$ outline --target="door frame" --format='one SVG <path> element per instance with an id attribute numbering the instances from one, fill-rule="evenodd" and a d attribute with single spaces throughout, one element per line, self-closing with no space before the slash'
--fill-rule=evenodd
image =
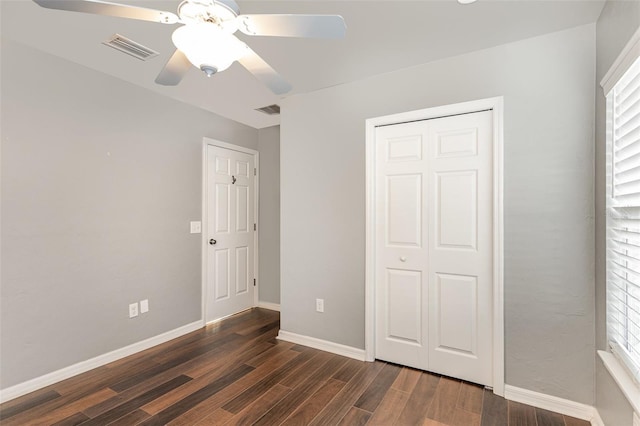
<path id="1" fill-rule="evenodd" d="M 207 264 L 208 258 L 207 254 L 208 246 L 208 211 L 207 207 L 208 187 L 208 172 L 207 149 L 210 146 L 236 151 L 248 154 L 254 156 L 254 166 L 256 170 L 254 177 L 254 222 L 256 225 L 256 229 L 254 233 L 254 263 L 253 267 L 256 284 L 254 288 L 253 303 L 252 307 L 258 306 L 259 292 L 259 228 L 259 151 L 220 141 L 212 138 L 204 137 L 202 148 L 202 186 L 201 209 L 202 213 L 201 256 L 201 318 L 204 325 L 218 321 L 227 317 L 217 318 L 208 322 L 206 317 L 208 288 Z"/>
<path id="2" fill-rule="evenodd" d="M 365 295 L 365 361 L 375 361 L 375 278 L 375 225 L 376 221 L 375 206 L 375 171 L 376 167 L 375 144 L 375 127 L 425 120 L 489 110 L 493 110 L 493 248 L 493 341 L 493 393 L 504 397 L 505 362 L 504 357 L 504 271 L 503 176 L 504 171 L 503 156 L 503 96 L 423 109 L 367 119 L 365 140 L 366 160 L 366 222 Z"/>

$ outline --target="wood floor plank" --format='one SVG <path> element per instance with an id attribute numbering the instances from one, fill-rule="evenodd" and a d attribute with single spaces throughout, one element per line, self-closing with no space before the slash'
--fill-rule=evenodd
<path id="1" fill-rule="evenodd" d="M 82 389 L 84 394 L 92 393 L 103 388 L 108 387 L 109 384 L 126 376 L 123 369 L 111 369 L 107 366 L 102 366 L 88 372 L 70 378 L 57 383 L 52 386 L 56 392 L 63 396 L 71 396 L 78 393 L 78 389 Z M 132 368 L 136 371 L 140 368 L 145 368 L 156 363 L 151 360 L 137 359 L 138 367 Z"/>
<path id="2" fill-rule="evenodd" d="M 143 425 L 164 425 L 188 411 L 195 406 L 213 395 L 221 391 L 227 386 L 255 369 L 244 364 L 217 380 L 191 394 L 163 410 L 141 423 Z"/>
<path id="3" fill-rule="evenodd" d="M 310 352 L 303 352 L 298 355 L 290 362 L 280 367 L 267 376 L 250 387 L 222 407 L 229 412 L 236 414 L 242 410 L 246 406 L 256 400 L 261 394 L 284 378 L 292 371 L 300 365 L 305 363 L 310 358 L 314 355 Z"/>
<path id="4" fill-rule="evenodd" d="M 30 426 L 43 426 L 52 424 L 67 418 L 73 415 L 81 412 L 87 408 L 111 398 L 118 394 L 111 389 L 107 388 L 87 396 L 50 412 L 43 416 L 30 422 Z"/>
<path id="5" fill-rule="evenodd" d="M 298 406 L 298 407 L 282 424 L 287 426 L 306 425 L 310 423 L 320 412 L 336 395 L 345 385 L 345 382 L 331 378 L 324 383 L 321 388 Z"/>
<path id="6" fill-rule="evenodd" d="M 243 410 L 228 421 L 225 425 L 232 426 L 245 426 L 252 425 L 266 413 L 276 406 L 285 396 L 291 392 L 291 389 L 278 384 L 276 384 L 269 389 L 259 398 Z"/>
<path id="7" fill-rule="evenodd" d="M 441 377 L 428 373 L 421 373 L 417 383 L 398 419 L 394 424 L 399 425 L 411 425 L 422 424 L 427 417 L 426 415 Z"/>
<path id="8" fill-rule="evenodd" d="M 480 415 L 482 411 L 483 393 L 484 388 L 480 385 L 473 384 L 466 382 L 462 382 L 460 392 L 457 403 L 457 407 L 463 410 Z"/>
<path id="9" fill-rule="evenodd" d="M 394 382 L 399 374 L 402 368 L 396 365 L 390 364 L 386 364 L 369 386 L 356 402 L 354 406 L 363 410 L 373 413 L 381 402 L 388 390 Z"/>
<path id="10" fill-rule="evenodd" d="M 375 362 L 377 363 L 366 363 L 363 369 L 362 369 L 348 381 L 344 388 L 339 393 L 311 423 L 313 425 L 322 425 L 337 424 L 346 414 L 382 368 L 384 364 Z"/>
<path id="11" fill-rule="evenodd" d="M 335 355 L 325 352 L 320 352 L 316 353 L 312 353 L 308 361 L 300 365 L 287 376 L 278 382 L 282 385 L 293 389 L 303 382 L 321 366 L 334 357 Z"/>
<path id="12" fill-rule="evenodd" d="M 315 393 L 330 377 L 338 368 L 346 362 L 346 358 L 337 355 L 333 355 L 330 359 L 318 368 L 302 382 L 292 390 L 292 392 L 276 404 L 263 416 L 259 420 L 255 422 L 255 426 L 269 426 L 281 423 L 289 416 L 303 403 Z"/>
<path id="13" fill-rule="evenodd" d="M 114 408 L 99 415 L 84 423 L 85 426 L 101 426 L 117 420 L 133 411 L 137 410 L 145 404 L 161 395 L 186 383 L 192 379 L 186 376 L 185 376 L 180 376 L 155 388 Z"/>
<path id="14" fill-rule="evenodd" d="M 508 401 L 508 416 L 509 426 L 537 426 L 536 414 L 534 407 L 512 401 Z"/>
<path id="15" fill-rule="evenodd" d="M 103 413 L 112 409 L 128 401 L 148 392 L 165 383 L 176 378 L 184 375 L 174 369 L 172 369 L 149 379 L 113 396 L 113 397 L 84 409 L 83 413 L 92 418 L 96 417 Z"/>
<path id="16" fill-rule="evenodd" d="M 535 409 L 537 422 L 538 426 L 563 426 L 565 425 L 563 416 L 560 414 L 538 408 Z"/>
<path id="17" fill-rule="evenodd" d="M 425 418 L 424 423 L 423 421 L 422 426 L 449 426 L 451 425 L 446 425 L 442 423 L 429 418 Z"/>
<path id="18" fill-rule="evenodd" d="M 421 376 L 422 372 L 418 370 L 408 367 L 403 367 L 401 371 L 396 379 L 392 385 L 392 387 L 396 389 L 404 392 L 411 393 L 414 389 L 417 383 Z"/>
<path id="19" fill-rule="evenodd" d="M 222 426 L 228 422 L 228 421 L 234 417 L 234 414 L 228 412 L 222 408 L 218 408 L 211 414 L 200 421 L 195 425 L 200 426 Z"/>
<path id="20" fill-rule="evenodd" d="M 194 393 L 225 376 L 225 372 L 241 367 L 246 364 L 235 365 L 230 365 L 223 370 L 217 370 L 203 376 L 199 377 L 188 384 L 172 392 L 166 394 L 149 403 L 142 408 L 151 415 L 155 415 L 188 396 Z M 276 356 L 267 362 L 266 361 L 258 371 L 253 366 L 254 371 L 249 373 L 254 380 L 260 380 L 266 374 L 270 374 L 272 370 L 277 369 L 287 364 L 298 355 L 297 351 Z"/>
<path id="21" fill-rule="evenodd" d="M 55 423 L 51 424 L 53 426 L 72 426 L 79 425 L 83 423 L 89 419 L 87 416 L 82 413 L 76 413 L 72 415 Z"/>
<path id="22" fill-rule="evenodd" d="M 589 426 L 592 424 L 588 421 L 568 416 L 564 416 L 565 426 Z"/>
<path id="23" fill-rule="evenodd" d="M 250 360 L 276 346 L 265 342 L 259 342 L 255 339 L 248 341 L 243 345 L 234 350 L 231 350 L 224 354 L 217 355 L 213 358 L 202 358 L 199 362 L 189 365 L 183 364 L 184 374 L 196 379 L 206 375 L 210 376 L 216 372 L 222 374 L 235 366 L 246 363 Z"/>
<path id="24" fill-rule="evenodd" d="M 340 370 L 334 374 L 333 378 L 340 381 L 347 382 L 356 374 L 365 367 L 365 363 L 354 359 L 350 359 Z"/>
<path id="25" fill-rule="evenodd" d="M 123 417 L 109 424 L 109 426 L 127 426 L 136 425 L 150 417 L 149 414 L 140 409 L 134 411 Z"/>
<path id="26" fill-rule="evenodd" d="M 508 424 L 508 408 L 506 400 L 494 394 L 493 391 L 488 390 L 484 390 L 483 397 L 482 420 L 481 419 L 482 426 L 503 426 Z"/>
<path id="27" fill-rule="evenodd" d="M 28 395 L 24 397 L 21 397 L 19 402 L 15 402 L 11 405 L 8 405 L 5 409 L 4 406 L 0 409 L 0 421 L 4 421 L 9 418 L 38 406 L 52 400 L 59 398 L 60 394 L 52 390 L 48 390 L 48 391 L 34 395 Z"/>
<path id="28" fill-rule="evenodd" d="M 393 425 L 399 417 L 407 402 L 410 394 L 391 387 L 387 392 L 370 419 L 369 418 L 368 425 L 383 426 Z"/>
<path id="29" fill-rule="evenodd" d="M 278 354 L 283 353 L 290 350 L 293 345 L 294 344 L 288 342 L 278 345 L 273 345 L 266 343 L 262 343 L 262 345 L 269 345 L 268 349 L 260 352 L 246 361 L 244 363 L 250 366 L 256 367 L 262 363 L 266 360 Z"/>
<path id="30" fill-rule="evenodd" d="M 191 426 L 210 415 L 222 406 L 259 381 L 271 373 L 273 369 L 270 363 L 263 363 L 252 372 L 230 385 L 220 392 L 205 400 L 169 423 L 173 426 Z M 297 358 L 302 354 L 298 352 L 291 351 L 287 356 Z"/>
<path id="31" fill-rule="evenodd" d="M 162 373 L 177 366 L 181 366 L 186 362 L 192 361 L 195 358 L 205 354 L 212 358 L 216 357 L 225 352 L 229 347 L 233 348 L 232 343 L 238 346 L 245 342 L 242 336 L 236 334 L 230 334 L 223 339 L 197 348 L 187 353 L 146 370 L 126 378 L 121 381 L 110 386 L 111 389 L 120 392 L 129 388 L 154 376 Z"/>
<path id="32" fill-rule="evenodd" d="M 477 413 L 473 413 L 459 408 L 454 411 L 453 417 L 451 422 L 451 426 L 481 426 L 481 414 Z"/>
<path id="33" fill-rule="evenodd" d="M 356 426 L 365 425 L 368 421 L 371 416 L 371 413 L 356 407 L 351 407 L 350 409 L 340 422 L 339 425 L 342 426 Z"/>
<path id="34" fill-rule="evenodd" d="M 427 413 L 427 417 L 445 424 L 452 424 L 454 413 L 456 409 L 457 401 L 459 396 L 461 385 L 460 381 L 452 379 L 448 377 L 442 377 L 439 382 L 434 396 Z"/>

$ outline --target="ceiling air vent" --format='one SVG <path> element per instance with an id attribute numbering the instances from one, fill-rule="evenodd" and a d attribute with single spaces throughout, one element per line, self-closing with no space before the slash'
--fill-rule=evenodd
<path id="1" fill-rule="evenodd" d="M 115 34 L 102 43 L 144 61 L 148 60 L 158 55 L 159 53 L 153 50 L 123 36 L 118 34 Z"/>
<path id="2" fill-rule="evenodd" d="M 280 114 L 280 106 L 276 104 L 271 105 L 260 108 L 258 108 L 255 110 L 264 113 L 268 115 L 275 115 Z"/>

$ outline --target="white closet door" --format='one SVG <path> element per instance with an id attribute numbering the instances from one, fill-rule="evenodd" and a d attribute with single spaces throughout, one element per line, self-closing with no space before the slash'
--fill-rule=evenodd
<path id="1" fill-rule="evenodd" d="M 382 127 L 376 129 L 376 221 L 376 357 L 382 359 L 487 385 L 492 385 L 492 312 L 493 264 L 492 219 L 493 215 L 492 166 L 492 111 L 475 113 Z"/>
<path id="2" fill-rule="evenodd" d="M 426 369 L 428 352 L 427 347 L 428 328 L 426 310 L 428 306 L 427 222 L 428 200 L 427 182 L 428 152 L 426 125 L 422 122 L 376 128 L 376 216 L 378 221 L 376 228 L 376 356 L 381 359 L 417 368 Z"/>

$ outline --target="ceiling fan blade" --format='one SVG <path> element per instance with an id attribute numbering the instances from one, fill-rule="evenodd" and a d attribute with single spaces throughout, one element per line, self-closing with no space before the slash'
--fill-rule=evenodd
<path id="1" fill-rule="evenodd" d="M 37 4 L 44 8 L 87 13 L 142 20 L 170 24 L 178 22 L 179 20 L 178 16 L 170 12 L 161 11 L 134 6 L 113 3 L 97 0 L 32 0 Z"/>
<path id="2" fill-rule="evenodd" d="M 255 52 L 249 48 L 247 48 L 250 52 L 237 61 L 254 75 L 257 79 L 267 86 L 272 92 L 278 95 L 289 92 L 293 87 Z"/>
<path id="3" fill-rule="evenodd" d="M 192 65 L 183 52 L 177 49 L 157 77 L 155 81 L 158 84 L 168 86 L 174 86 L 179 83 Z"/>
<path id="4" fill-rule="evenodd" d="M 346 32 L 346 26 L 342 16 L 336 15 L 302 15 L 280 14 L 252 14 L 248 15 L 240 15 L 238 19 L 240 23 L 239 27 L 240 31 L 247 35 L 268 36 L 293 37 L 320 38 L 341 38 L 345 36 Z"/>

